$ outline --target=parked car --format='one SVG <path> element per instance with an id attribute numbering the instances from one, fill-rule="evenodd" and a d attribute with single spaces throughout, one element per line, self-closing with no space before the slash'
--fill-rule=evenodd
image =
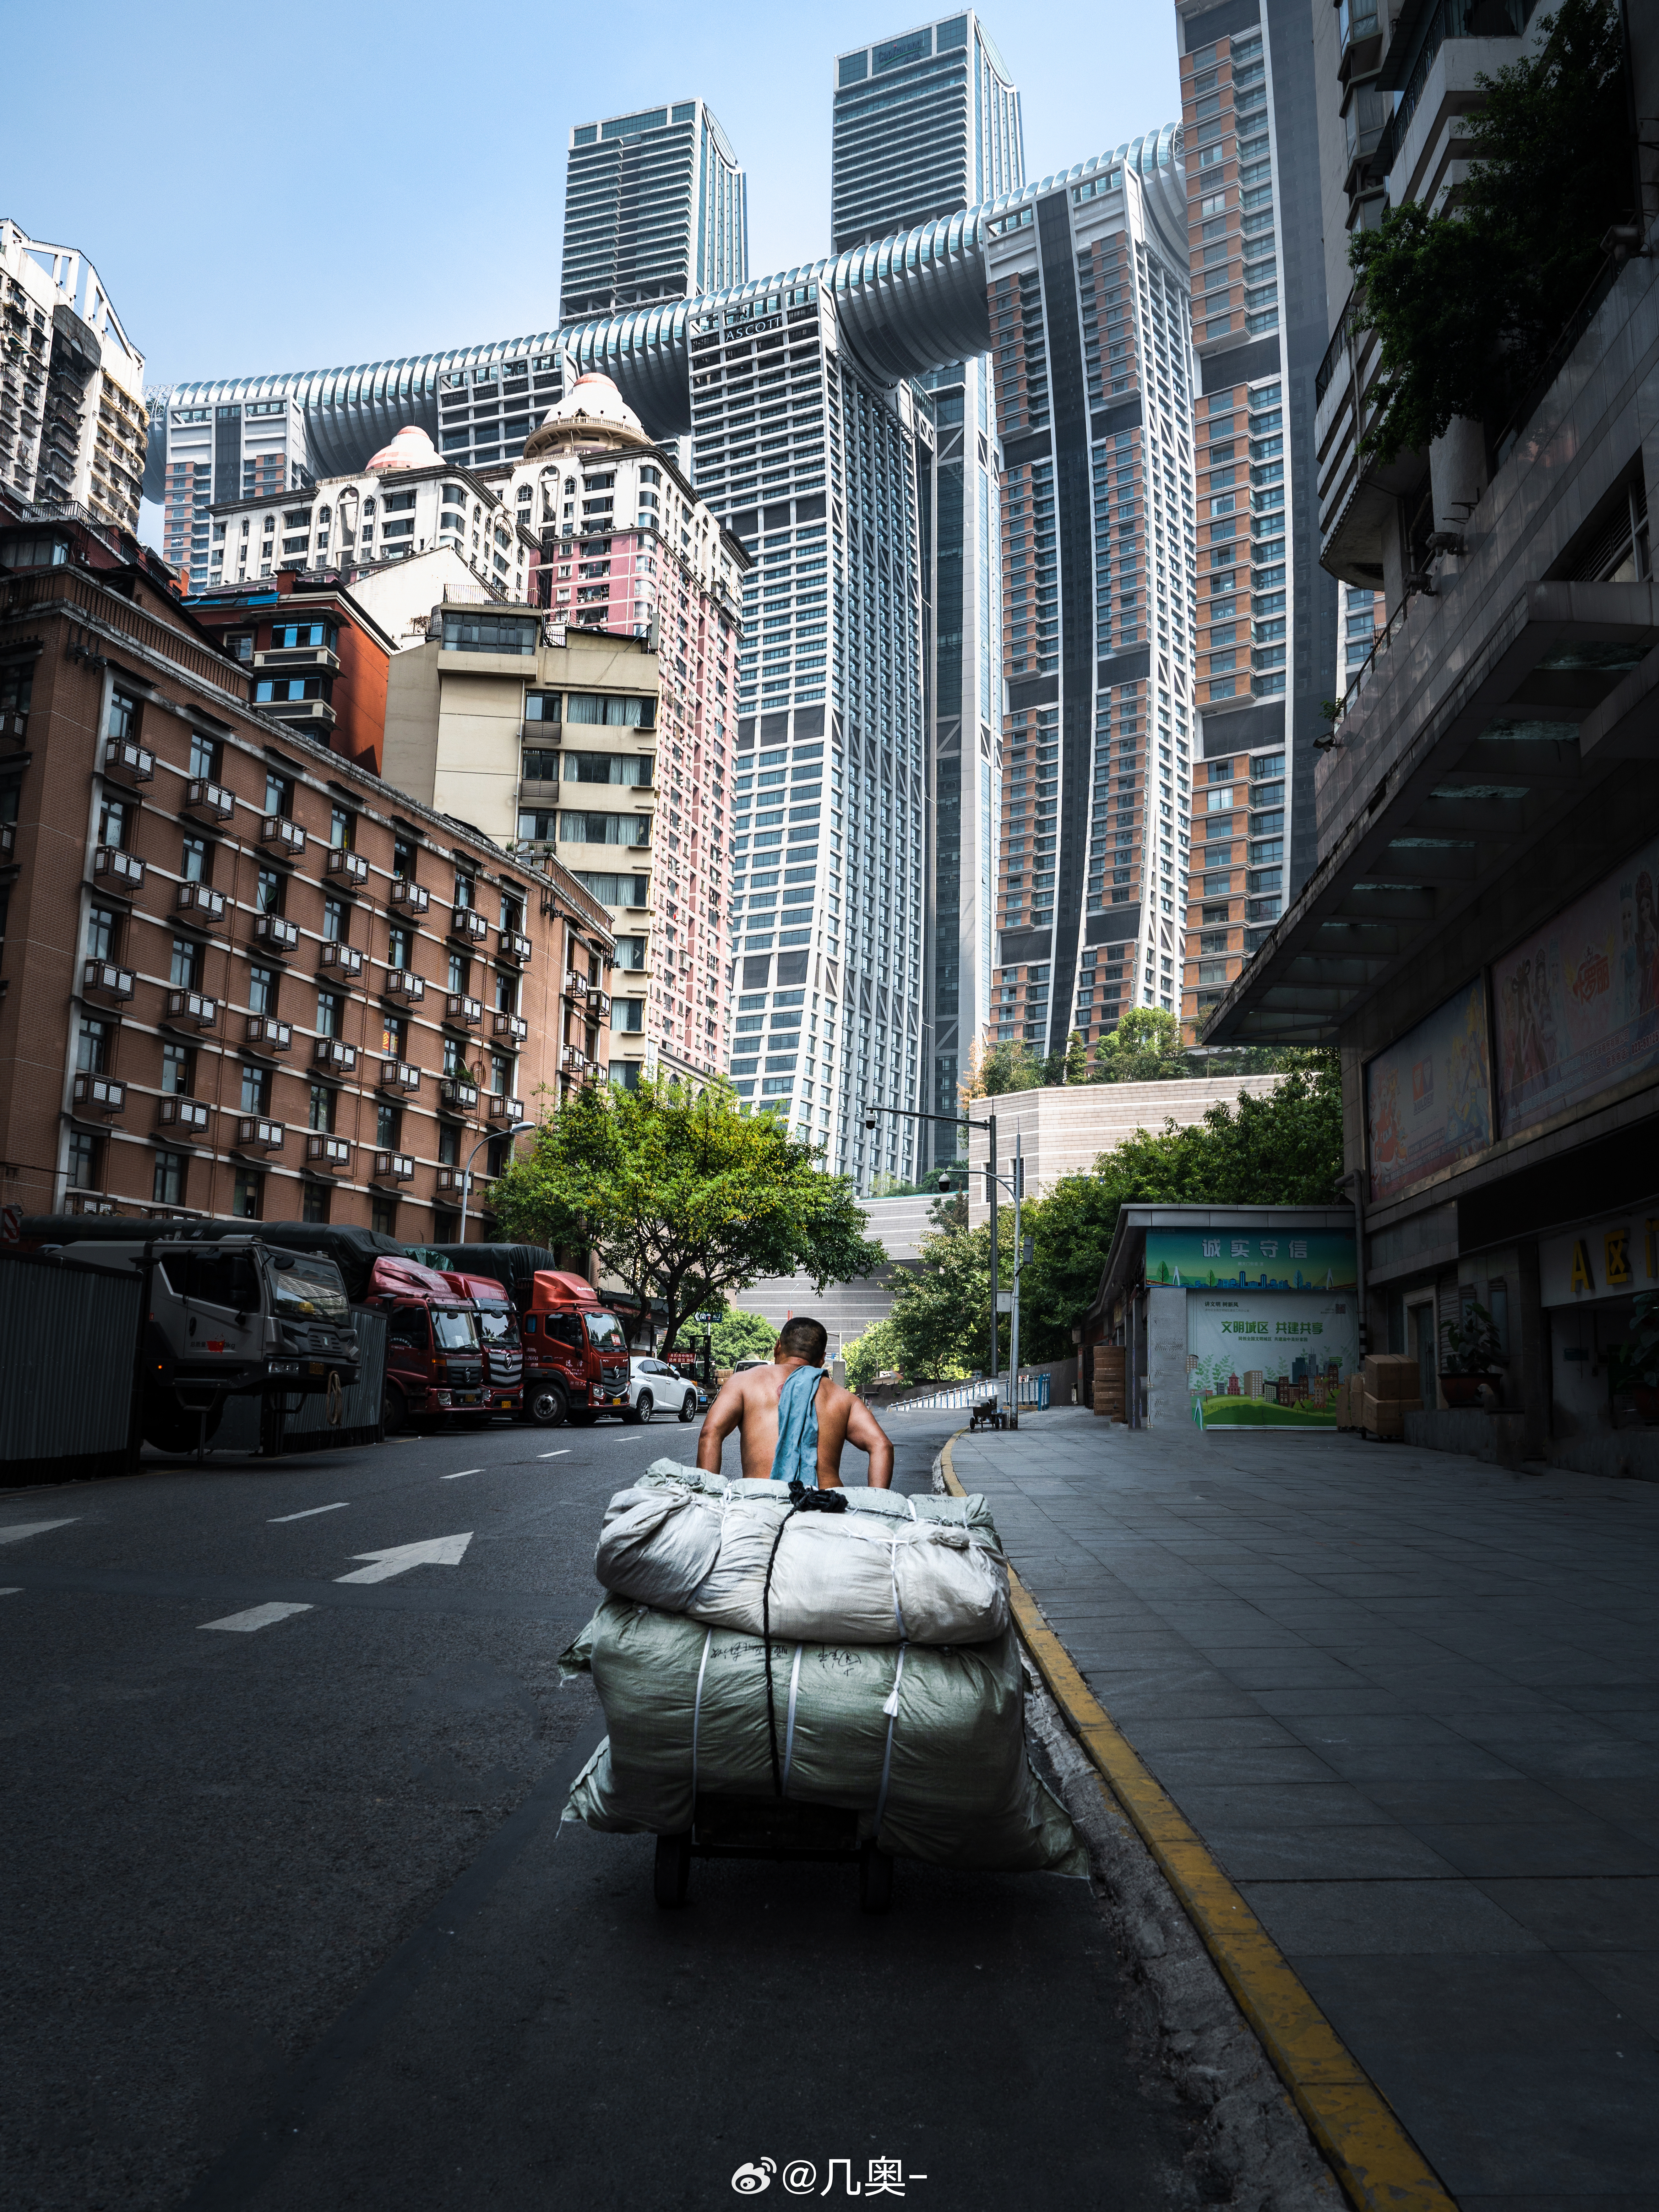
<path id="1" fill-rule="evenodd" d="M 628 1391 L 629 1408 L 623 1418 L 635 1424 L 648 1422 L 655 1411 L 673 1412 L 683 1424 L 696 1419 L 699 1407 L 699 1393 L 695 1379 L 652 1355 L 632 1356 Z"/>

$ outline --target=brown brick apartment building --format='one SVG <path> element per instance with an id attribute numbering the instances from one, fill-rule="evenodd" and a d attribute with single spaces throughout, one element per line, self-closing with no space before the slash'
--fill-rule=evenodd
<path id="1" fill-rule="evenodd" d="M 361 1222 L 413 1242 L 456 1237 L 464 1169 L 499 1171 L 513 1124 L 608 1066 L 611 939 L 604 909 L 556 863 L 524 866 L 471 828 L 422 805 L 249 704 L 252 672 L 228 659 L 174 595 L 166 571 L 131 539 L 61 517 L 0 507 L 0 1203 L 29 1212 L 82 1208 Z M 488 1203 L 475 1180 L 472 1221 Z"/>

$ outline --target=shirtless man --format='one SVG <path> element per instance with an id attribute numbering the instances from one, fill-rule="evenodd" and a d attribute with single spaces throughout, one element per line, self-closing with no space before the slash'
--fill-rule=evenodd
<path id="1" fill-rule="evenodd" d="M 776 1342 L 771 1364 L 734 1375 L 720 1388 L 703 1422 L 696 1462 L 701 1471 L 720 1472 L 724 1440 L 735 1429 L 740 1432 L 741 1474 L 750 1479 L 771 1480 L 778 1445 L 780 1396 L 790 1376 L 802 1368 L 822 1368 L 828 1335 L 822 1325 L 805 1316 L 787 1322 Z M 817 1479 L 819 1488 L 842 1488 L 839 1469 L 843 1447 L 849 1442 L 869 1455 L 869 1486 L 884 1489 L 891 1486 L 893 1461 L 891 1443 L 863 1402 L 840 1386 L 825 1371 L 815 1394 L 817 1429 Z"/>

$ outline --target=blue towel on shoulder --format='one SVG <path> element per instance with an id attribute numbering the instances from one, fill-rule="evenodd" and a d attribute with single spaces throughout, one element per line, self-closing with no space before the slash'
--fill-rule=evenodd
<path id="1" fill-rule="evenodd" d="M 817 1459 L 818 1438 L 816 1391 L 826 1370 L 817 1367 L 801 1367 L 792 1371 L 781 1388 L 778 1407 L 778 1439 L 770 1480 L 787 1483 L 797 1480 L 811 1489 L 817 1486 Z"/>

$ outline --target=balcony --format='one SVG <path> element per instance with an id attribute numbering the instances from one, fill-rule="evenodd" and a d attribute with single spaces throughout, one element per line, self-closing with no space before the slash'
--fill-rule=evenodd
<path id="1" fill-rule="evenodd" d="M 149 749 L 129 738 L 112 738 L 106 742 L 103 755 L 103 773 L 131 784 L 143 784 L 153 781 L 155 771 L 155 756 Z M 21 734 L 21 729 L 14 734 Z"/>
<path id="2" fill-rule="evenodd" d="M 112 962 L 91 958 L 85 962 L 82 973 L 82 989 L 105 1000 L 123 1002 L 131 1000 L 135 991 L 134 972 Z"/>
<path id="3" fill-rule="evenodd" d="M 226 917 L 227 902 L 224 894 L 198 882 L 186 881 L 177 884 L 174 902 L 175 915 L 203 928 L 209 929 L 222 927 Z"/>
<path id="4" fill-rule="evenodd" d="M 588 978 L 576 970 L 567 971 L 563 981 L 562 992 L 565 997 L 579 1003 L 586 1001 L 590 987 Z"/>
<path id="5" fill-rule="evenodd" d="M 453 908 L 448 934 L 453 938 L 466 944 L 482 945 L 488 941 L 489 927 L 483 915 L 474 908 L 459 906 Z"/>
<path id="6" fill-rule="evenodd" d="M 234 800 L 228 790 L 209 779 L 195 778 L 186 782 L 184 809 L 199 819 L 216 823 L 226 823 L 234 819 Z"/>
<path id="7" fill-rule="evenodd" d="M 73 1100 L 76 1107 L 110 1118 L 122 1115 L 125 1107 L 126 1087 L 124 1083 L 101 1075 L 82 1073 L 76 1076 L 73 1087 Z"/>
<path id="8" fill-rule="evenodd" d="M 174 1135 L 190 1139 L 205 1139 L 210 1124 L 210 1109 L 205 1103 L 189 1097 L 167 1097 L 158 1100 L 156 1127 Z"/>
<path id="9" fill-rule="evenodd" d="M 117 848 L 101 845 L 94 849 L 94 874 L 95 878 L 123 896 L 131 896 L 139 890 L 144 879 L 145 864 L 142 860 Z"/>
<path id="10" fill-rule="evenodd" d="M 465 1078 L 451 1076 L 441 1079 L 439 1084 L 439 1110 L 452 1116 L 466 1117 L 475 1114 L 478 1106 L 480 1095 L 477 1085 Z"/>
<path id="11" fill-rule="evenodd" d="M 435 1190 L 437 1194 L 459 1197 L 466 1188 L 467 1170 L 458 1165 L 440 1165 L 436 1170 Z"/>
<path id="12" fill-rule="evenodd" d="M 256 670 L 295 672 L 308 670 L 331 674 L 337 673 L 340 665 L 337 654 L 329 648 L 318 647 L 297 647 L 268 649 L 253 654 L 252 665 Z"/>
<path id="13" fill-rule="evenodd" d="M 560 1048 L 559 1064 L 561 1072 L 568 1074 L 580 1074 L 585 1073 L 590 1065 L 587 1056 L 580 1049 L 570 1045 L 563 1045 Z"/>
<path id="14" fill-rule="evenodd" d="M 278 813 L 262 816 L 258 842 L 282 857 L 292 860 L 300 859 L 305 852 L 307 842 L 306 833 L 299 824 Z"/>
<path id="15" fill-rule="evenodd" d="M 514 1013 L 498 1011 L 493 1014 L 492 1034 L 496 1040 L 521 1044 L 528 1040 L 528 1024 L 525 1018 Z"/>
<path id="16" fill-rule="evenodd" d="M 497 1093 L 490 1093 L 488 1099 L 488 1120 L 491 1125 L 506 1126 L 523 1121 L 524 1118 L 522 1102 L 516 1097 Z"/>
<path id="17" fill-rule="evenodd" d="M 295 700 L 275 700 L 256 702 L 256 711 L 274 718 L 285 725 L 318 732 L 332 730 L 337 720 L 335 710 L 327 700 L 316 697 Z"/>
<path id="18" fill-rule="evenodd" d="M 520 725 L 522 740 L 526 744 L 543 749 L 556 748 L 562 744 L 562 724 L 556 722 L 544 722 L 538 720 L 525 720 Z"/>
<path id="19" fill-rule="evenodd" d="M 476 1029 L 481 1025 L 484 1010 L 481 1001 L 465 994 L 453 994 L 447 996 L 445 1020 L 448 1024 L 466 1029 Z"/>
<path id="20" fill-rule="evenodd" d="M 377 1182 L 400 1185 L 412 1181 L 416 1171 L 416 1163 L 413 1157 L 398 1152 L 377 1150 L 374 1153 L 372 1179 Z"/>
<path id="21" fill-rule="evenodd" d="M 352 891 L 360 891 L 368 884 L 370 873 L 368 863 L 361 854 L 344 848 L 332 846 L 326 853 L 325 866 L 326 875 L 340 886 Z"/>
<path id="22" fill-rule="evenodd" d="M 428 910 L 430 902 L 429 892 L 409 878 L 393 877 L 390 895 L 390 905 L 411 915 L 424 915 Z"/>
<path id="23" fill-rule="evenodd" d="M 611 1007 L 611 995 L 601 989 L 590 988 L 588 1009 L 590 1018 L 604 1023 L 609 1021 Z"/>
<path id="24" fill-rule="evenodd" d="M 504 928 L 498 932 L 500 957 L 521 965 L 527 964 L 532 957 L 532 944 L 528 935 L 520 931 Z"/>
<path id="25" fill-rule="evenodd" d="M 257 943 L 276 957 L 287 959 L 297 951 L 300 941 L 300 933 L 297 926 L 281 915 L 268 914 L 256 917 L 254 936 Z"/>
<path id="26" fill-rule="evenodd" d="M 365 955 L 360 951 L 338 941 L 324 941 L 319 949 L 318 967 L 319 975 L 349 981 L 360 981 L 363 972 Z"/>
<path id="27" fill-rule="evenodd" d="M 176 989 L 168 992 L 164 1003 L 164 1018 L 170 1024 L 204 1030 L 216 1027 L 219 1016 L 219 1002 L 198 991 L 192 989 Z"/>
<path id="28" fill-rule="evenodd" d="M 347 1173 L 349 1170 L 352 1147 L 349 1141 L 330 1135 L 314 1133 L 307 1134 L 306 1146 L 306 1164 L 308 1168 L 326 1174 Z"/>
<path id="29" fill-rule="evenodd" d="M 22 740 L 27 734 L 27 715 L 12 709 L 0 711 L 0 736 Z"/>
<path id="30" fill-rule="evenodd" d="M 387 1058 L 380 1061 L 377 1087 L 383 1091 L 399 1096 L 412 1096 L 418 1092 L 421 1083 L 421 1072 L 416 1066 L 398 1059 Z"/>
<path id="31" fill-rule="evenodd" d="M 266 1156 L 283 1151 L 285 1141 L 285 1126 L 264 1116 L 239 1116 L 236 1124 L 236 1148 L 240 1151 Z"/>
<path id="32" fill-rule="evenodd" d="M 388 969 L 382 995 L 410 1005 L 421 1004 L 425 997 L 426 986 L 424 979 L 412 971 L 405 969 Z"/>
<path id="33" fill-rule="evenodd" d="M 285 1054 L 290 1050 L 293 1038 L 292 1026 L 289 1024 L 264 1015 L 251 1015 L 247 1018 L 245 1042 L 250 1048 L 270 1054 Z"/>
<path id="34" fill-rule="evenodd" d="M 336 1038 L 319 1036 L 314 1041 L 313 1056 L 313 1070 L 320 1074 L 341 1077 L 349 1076 L 355 1072 L 357 1060 L 357 1049 Z"/>

